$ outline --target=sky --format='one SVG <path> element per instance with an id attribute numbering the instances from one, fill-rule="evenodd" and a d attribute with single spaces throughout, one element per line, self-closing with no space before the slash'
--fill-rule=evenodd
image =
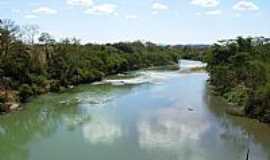
<path id="1" fill-rule="evenodd" d="M 77 37 L 83 42 L 102 43 L 139 40 L 165 44 L 207 44 L 216 42 L 217 40 L 233 38 L 240 36 L 261 36 L 270 37 L 270 0 L 0 0 L 0 18 L 6 18 L 14 20 L 17 24 L 22 25 L 32 24 L 39 25 L 41 32 L 47 32 L 53 35 L 57 39 L 68 37 Z"/>

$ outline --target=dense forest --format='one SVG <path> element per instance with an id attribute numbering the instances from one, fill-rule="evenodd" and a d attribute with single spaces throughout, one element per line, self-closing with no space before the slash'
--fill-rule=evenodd
<path id="1" fill-rule="evenodd" d="M 221 41 L 218 43 L 212 46 L 211 51 L 207 54 L 206 59 L 208 65 L 208 69 L 210 76 L 210 83 L 214 86 L 214 90 L 220 95 L 226 98 L 228 101 L 239 105 L 242 111 L 243 115 L 258 119 L 264 122 L 270 122 L 270 43 L 269 39 L 261 37 L 259 38 L 243 38 L 239 37 L 238 39 L 234 40 Z"/>
<path id="2" fill-rule="evenodd" d="M 55 92 L 73 85 L 77 85 L 83 83 L 88 83 L 100 80 L 109 75 L 147 67 L 165 65 L 173 65 L 177 64 L 179 57 L 183 51 L 169 46 L 160 46 L 149 42 L 143 43 L 141 41 L 100 45 L 96 44 L 81 44 L 79 40 L 75 38 L 67 38 L 57 42 L 50 34 L 46 33 L 39 34 L 38 27 L 34 25 L 23 26 L 19 26 L 10 20 L 0 20 L 0 112 L 8 112 L 14 103 L 23 102 L 33 95 L 38 95 L 52 91 Z"/>

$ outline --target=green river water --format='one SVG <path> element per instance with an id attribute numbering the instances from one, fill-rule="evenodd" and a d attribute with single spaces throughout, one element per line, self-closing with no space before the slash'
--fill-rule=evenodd
<path id="1" fill-rule="evenodd" d="M 5 115 L 0 117 L 0 160 L 245 160 L 247 148 L 250 148 L 250 160 L 270 160 L 270 127 L 254 120 L 227 115 L 223 110 L 228 106 L 222 99 L 210 95 L 207 84 L 208 73 L 202 72 L 141 70 L 143 71 L 130 72 L 128 76 L 120 75 L 98 83 L 79 86 L 58 94 L 53 93 L 35 98 L 25 105 L 25 110 Z M 184 61 L 182 65 L 188 69 L 199 62 Z"/>

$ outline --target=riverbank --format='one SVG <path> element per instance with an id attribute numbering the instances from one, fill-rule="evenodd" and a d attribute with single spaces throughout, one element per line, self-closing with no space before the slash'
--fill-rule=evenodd
<path id="1" fill-rule="evenodd" d="M 167 65 L 176 65 L 180 57 L 183 53 L 182 49 L 166 46 L 159 45 L 149 42 L 140 42 L 142 41 L 99 44 L 81 44 L 79 39 L 73 38 L 68 38 L 57 41 L 48 33 L 42 33 L 38 39 L 39 42 L 30 44 L 23 41 L 20 36 L 13 36 L 22 33 L 19 26 L 12 22 L 12 23 L 1 25 L 0 31 L 6 36 L 1 40 L 0 51 L 0 112 L 8 112 L 14 108 L 18 108 L 18 104 L 26 102 L 31 97 L 52 92 L 59 92 L 69 88 L 82 84 L 90 83 L 102 80 L 107 76 L 145 68 Z M 11 27 L 17 28 L 15 30 L 7 30 Z"/>
<path id="2" fill-rule="evenodd" d="M 3 100 L 2 104 L 0 101 L 0 113 L 4 114 L 5 113 L 9 113 L 15 111 L 22 110 L 22 104 L 25 102 L 28 102 L 37 96 L 47 94 L 50 92 L 58 93 L 60 92 L 64 92 L 69 89 L 72 89 L 77 86 L 83 84 L 89 84 L 91 83 L 100 82 L 104 79 L 108 78 L 109 77 L 111 78 L 115 76 L 119 78 L 121 74 L 123 77 L 127 78 L 125 74 L 131 70 L 127 71 L 111 74 L 89 82 L 80 83 L 76 84 L 71 84 L 67 86 L 61 86 L 60 84 L 56 85 L 55 83 L 57 83 L 54 81 L 49 82 L 48 80 L 46 87 L 42 88 L 38 88 L 39 90 L 35 92 L 39 93 L 35 95 L 31 95 L 34 93 L 29 93 L 33 91 L 27 91 L 31 89 L 26 87 L 23 91 L 24 92 L 28 92 L 28 93 L 19 93 L 21 94 L 28 94 L 27 97 L 24 97 L 24 101 L 20 101 L 21 98 L 18 91 L 14 90 L 0 90 L 0 97 L 4 97 L 5 101 Z M 176 64 L 165 65 L 161 66 L 151 66 L 146 68 L 142 68 L 140 69 L 151 70 L 178 70 L 179 66 L 176 62 Z"/>
<path id="3" fill-rule="evenodd" d="M 237 39 L 230 41 L 226 41 L 222 44 L 218 44 L 214 45 L 206 56 L 206 60 L 208 64 L 207 69 L 209 73 L 210 77 L 209 81 L 215 91 L 218 95 L 223 97 L 230 103 L 237 104 L 239 107 L 233 109 L 229 109 L 229 113 L 237 114 L 248 117 L 253 118 L 265 123 L 270 123 L 270 65 L 269 53 L 270 43 L 264 43 L 263 40 L 259 41 L 255 41 L 256 38 L 246 38 L 238 37 Z"/>

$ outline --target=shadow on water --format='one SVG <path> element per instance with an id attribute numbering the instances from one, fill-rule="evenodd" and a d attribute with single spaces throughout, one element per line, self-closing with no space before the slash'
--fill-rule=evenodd
<path id="1" fill-rule="evenodd" d="M 258 122 L 257 120 L 251 119 L 244 117 L 239 117 L 230 115 L 226 113 L 226 107 L 233 107 L 225 102 L 223 98 L 212 95 L 208 89 L 208 86 L 206 86 L 206 90 L 204 96 L 206 102 L 210 113 L 212 116 L 213 120 L 222 125 L 221 126 L 222 134 L 219 136 L 227 141 L 232 141 L 241 142 L 243 146 L 242 145 L 244 152 L 240 152 L 243 154 L 242 159 L 246 159 L 247 155 L 247 152 L 249 152 L 249 160 L 270 159 L 270 139 L 269 137 L 270 133 L 270 129 L 269 125 L 262 123 Z"/>

